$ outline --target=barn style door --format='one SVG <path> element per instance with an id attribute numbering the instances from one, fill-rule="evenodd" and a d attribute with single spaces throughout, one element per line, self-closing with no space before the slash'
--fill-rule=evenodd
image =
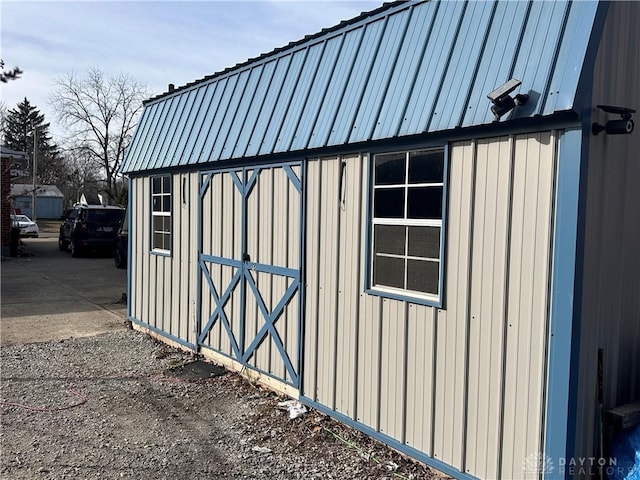
<path id="1" fill-rule="evenodd" d="M 200 184 L 200 223 L 199 246 L 200 304 L 198 324 L 198 346 L 212 349 L 231 358 L 244 366 L 261 372 L 295 387 L 299 386 L 301 318 L 301 299 L 302 167 L 299 162 L 275 166 L 245 168 L 202 173 Z"/>

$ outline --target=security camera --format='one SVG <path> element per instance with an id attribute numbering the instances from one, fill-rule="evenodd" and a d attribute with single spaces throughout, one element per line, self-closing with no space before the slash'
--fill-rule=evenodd
<path id="1" fill-rule="evenodd" d="M 597 107 L 607 113 L 616 114 L 620 115 L 622 119 L 616 120 L 608 120 L 605 125 L 597 123 L 593 123 L 592 128 L 592 134 L 597 135 L 604 130 L 608 134 L 616 135 L 621 134 L 629 134 L 633 132 L 634 128 L 634 122 L 632 119 L 632 115 L 636 111 L 630 108 L 605 105 L 597 105 Z"/>
<path id="2" fill-rule="evenodd" d="M 632 119 L 612 120 L 606 123 L 605 128 L 607 134 L 629 134 L 633 132 L 634 128 L 634 123 Z"/>

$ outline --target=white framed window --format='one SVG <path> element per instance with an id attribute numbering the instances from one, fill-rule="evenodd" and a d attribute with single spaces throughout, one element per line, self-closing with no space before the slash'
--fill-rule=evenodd
<path id="1" fill-rule="evenodd" d="M 443 222 L 445 208 L 445 191 L 446 165 L 444 148 L 431 148 L 418 150 L 373 155 L 371 187 L 369 287 L 374 293 L 411 300 L 415 298 L 422 303 L 440 303 L 442 286 Z"/>
<path id="2" fill-rule="evenodd" d="M 171 213 L 172 196 L 171 187 L 171 175 L 151 176 L 152 195 L 151 196 L 152 209 L 151 228 L 151 242 L 152 250 L 164 252 L 166 253 L 171 251 L 172 222 Z"/>

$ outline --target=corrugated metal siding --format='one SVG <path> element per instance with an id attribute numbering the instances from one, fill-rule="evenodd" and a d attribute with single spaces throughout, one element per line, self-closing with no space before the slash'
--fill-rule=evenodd
<path id="1" fill-rule="evenodd" d="M 595 17 L 597 2 L 439 2 L 407 2 L 347 23 L 335 29 L 153 100 L 146 107 L 123 166 L 124 173 L 182 165 L 304 150 L 485 124 L 493 120 L 486 95 L 513 76 L 524 81 L 519 91 L 531 94 L 527 106 L 513 110 L 509 118 L 548 115 L 573 108 L 590 29 Z"/>
<path id="2" fill-rule="evenodd" d="M 131 283 L 130 314 L 135 319 L 175 337 L 186 343 L 195 343 L 195 309 L 197 265 L 194 260 L 196 253 L 197 211 L 195 207 L 197 199 L 197 175 L 193 174 L 175 175 L 172 180 L 173 196 L 172 210 L 174 233 L 172 237 L 172 253 L 170 257 L 150 254 L 150 179 L 146 177 L 132 180 L 132 202 L 130 209 L 132 227 L 130 231 L 131 241 Z"/>
<path id="3" fill-rule="evenodd" d="M 450 149 L 444 307 L 440 309 L 368 295 L 363 290 L 366 226 L 366 160 L 357 156 L 311 160 L 307 169 L 306 303 L 303 395 L 385 435 L 479 478 L 527 478 L 522 465 L 527 456 L 541 451 L 547 336 L 551 233 L 555 169 L 555 135 L 544 133 L 456 143 Z M 346 163 L 344 197 L 338 189 L 342 161 Z"/>
<path id="4" fill-rule="evenodd" d="M 630 135 L 608 136 L 604 133 L 590 137 L 590 147 L 587 200 L 580 352 L 578 398 L 576 425 L 576 456 L 598 457 L 598 435 L 597 362 L 598 348 L 604 348 L 604 407 L 609 408 L 640 399 L 640 235 L 640 164 L 638 157 L 640 138 L 636 113 L 636 131 Z M 640 6 L 634 2 L 611 2 L 594 70 L 593 105 L 602 104 L 625 106 L 640 110 L 640 64 L 637 60 L 640 49 L 640 36 L 637 28 L 640 23 Z M 603 124 L 608 120 L 620 118 L 616 115 L 608 115 L 594 108 L 592 120 Z"/>

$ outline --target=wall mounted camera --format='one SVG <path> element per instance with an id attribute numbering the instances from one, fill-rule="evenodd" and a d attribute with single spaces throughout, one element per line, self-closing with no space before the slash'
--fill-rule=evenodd
<path id="1" fill-rule="evenodd" d="M 592 123 L 592 133 L 596 135 L 605 130 L 607 134 L 617 135 L 618 134 L 629 134 L 633 132 L 634 128 L 634 122 L 632 119 L 632 115 L 636 111 L 630 108 L 605 105 L 597 105 L 598 108 L 607 113 L 620 115 L 622 119 L 616 120 L 608 120 L 605 125 L 597 123 Z"/>
<path id="2" fill-rule="evenodd" d="M 511 79 L 487 95 L 487 97 L 492 103 L 491 110 L 497 122 L 501 117 L 513 109 L 517 105 L 523 105 L 528 101 L 529 97 L 527 94 L 517 94 L 514 98 L 510 95 L 516 88 L 520 86 L 522 82 L 516 79 Z"/>

